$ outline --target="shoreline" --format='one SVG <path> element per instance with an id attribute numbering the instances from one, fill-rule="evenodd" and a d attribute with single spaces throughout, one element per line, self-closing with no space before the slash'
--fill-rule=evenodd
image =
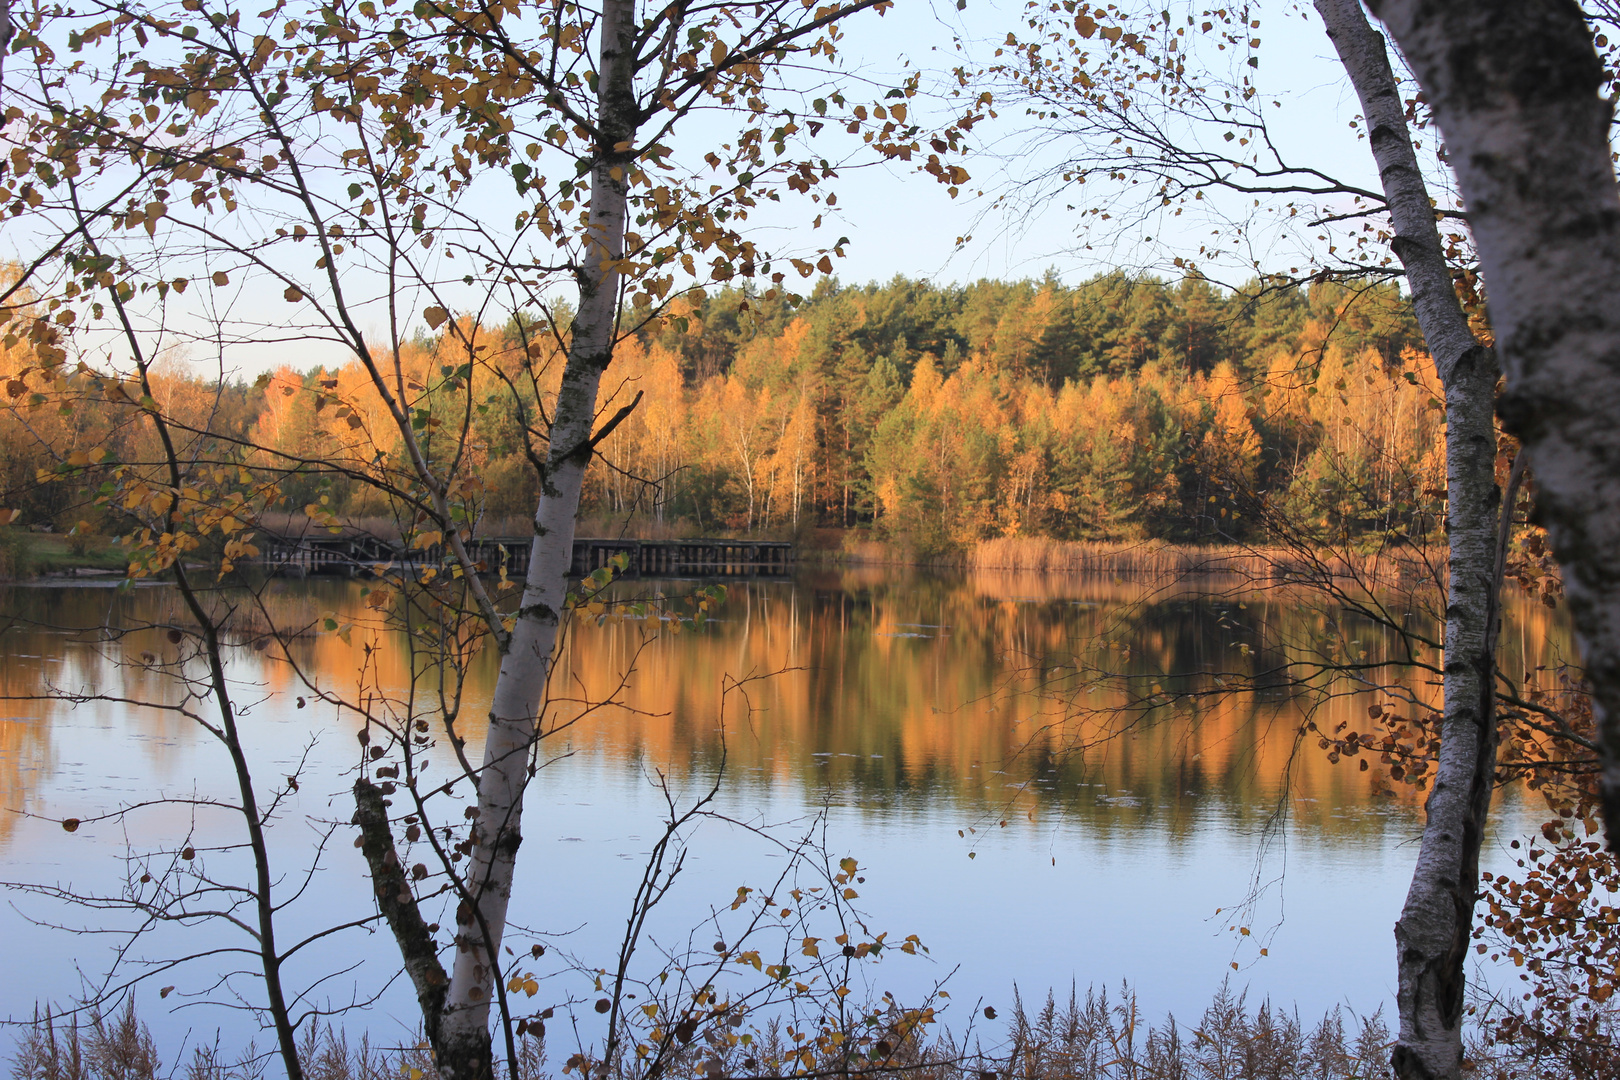
<path id="1" fill-rule="evenodd" d="M 1342 581 L 1387 587 L 1434 582 L 1444 563 L 1430 563 L 1421 547 L 1364 554 L 1257 545 L 1178 545 L 1160 541 L 1106 542 L 1053 540 L 1045 538 L 1001 538 L 982 541 L 964 552 L 920 557 L 896 542 L 856 539 L 847 534 L 840 548 L 800 551 L 798 563 L 837 566 L 889 565 L 966 572 L 987 572 L 1160 580 L 1182 578 L 1238 579 L 1267 585 L 1327 581 Z"/>
<path id="2" fill-rule="evenodd" d="M 772 535 L 726 537 L 740 541 L 774 540 L 794 543 L 794 564 L 809 570 L 888 566 L 957 573 L 986 572 L 1159 580 L 1182 578 L 1235 579 L 1270 585 L 1309 582 L 1342 581 L 1384 587 L 1432 584 L 1443 571 L 1443 559 L 1430 561 L 1422 547 L 1398 548 L 1369 554 L 1268 545 L 1181 545 L 1160 541 L 1067 541 L 1036 537 L 1009 537 L 984 540 L 965 550 L 921 554 L 903 538 L 879 539 L 860 529 L 811 529 L 792 537 Z M 16 583 L 71 583 L 122 578 L 125 572 L 124 554 L 105 541 L 78 555 L 54 534 L 34 534 L 21 573 L 0 575 L 0 580 Z M 640 530 L 619 529 L 617 535 L 633 539 Z"/>

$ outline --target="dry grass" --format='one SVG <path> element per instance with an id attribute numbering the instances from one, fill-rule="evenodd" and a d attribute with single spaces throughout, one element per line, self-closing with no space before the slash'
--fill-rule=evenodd
<path id="1" fill-rule="evenodd" d="M 911 566 L 960 569 L 965 563 L 961 553 L 920 553 L 906 537 L 889 540 L 872 539 L 865 531 L 849 530 L 843 532 L 836 550 L 825 549 L 831 563 L 851 565 L 890 566 Z M 801 561 L 814 556 L 813 552 L 801 551 L 797 554 Z"/>
<path id="2" fill-rule="evenodd" d="M 920 1039 L 921 1027 L 897 1036 L 891 1056 L 879 1061 L 864 1054 L 817 1063 L 819 1075 L 857 1080 L 1200 1080 L 1388 1080 L 1392 1037 L 1380 1011 L 1364 1018 L 1339 1005 L 1312 1024 L 1266 1000 L 1251 1008 L 1244 994 L 1222 986 L 1194 1026 L 1169 1017 L 1157 1024 L 1144 1017 L 1129 986 L 1116 997 L 1093 989 L 1062 1002 L 1049 993 L 1043 1006 L 1031 1013 L 1016 996 L 1001 1045 L 986 1049 L 980 1034 L 962 1039 L 938 1028 Z M 113 1021 L 94 1013 L 75 1024 L 45 1015 L 22 1035 L 11 1073 L 13 1080 L 220 1080 L 262 1080 L 281 1071 L 275 1056 L 253 1047 L 232 1055 L 218 1046 L 193 1048 L 189 1062 L 164 1070 L 150 1032 L 128 1004 Z M 423 1047 L 377 1047 L 364 1037 L 353 1043 L 342 1031 L 317 1023 L 304 1030 L 298 1054 L 309 1080 L 392 1080 L 415 1073 L 434 1075 L 431 1059 Z M 668 1062 L 668 1076 L 791 1078 L 799 1071 L 798 1049 L 773 1021 L 756 1033 L 750 1048 L 698 1041 Z M 1591 1073 L 1547 1071 L 1543 1062 L 1526 1059 L 1521 1048 L 1491 1045 L 1471 1039 L 1463 1071 L 1464 1080 L 1543 1080 L 1550 1075 L 1589 1080 Z M 553 1080 L 566 1076 L 548 1063 L 544 1038 L 519 1039 L 518 1080 Z M 633 1054 L 589 1070 L 599 1080 L 648 1080 Z M 505 1063 L 497 1062 L 496 1075 L 508 1075 Z"/>
<path id="3" fill-rule="evenodd" d="M 838 552 L 839 561 L 868 565 L 881 565 L 910 564 L 914 561 L 908 552 L 894 545 L 880 541 L 863 539 L 852 533 L 846 536 Z"/>
<path id="4" fill-rule="evenodd" d="M 47 1011 L 43 1017 L 37 1016 L 20 1042 L 11 1073 L 15 1080 L 156 1080 L 162 1067 L 150 1029 L 138 1019 L 131 999 L 113 1020 L 93 1011 L 83 1021 L 64 1022 Z"/>
<path id="5" fill-rule="evenodd" d="M 1359 582 L 1370 587 L 1408 586 L 1432 578 L 1433 571 L 1420 552 L 1411 550 L 1364 555 L 1335 552 L 1314 553 L 1294 548 L 1249 546 L 1181 546 L 1158 541 L 1124 542 L 1086 542 L 1031 538 L 997 538 L 976 543 L 965 554 L 921 556 L 903 541 L 876 540 L 860 532 L 845 532 L 837 549 L 825 551 L 826 561 L 847 566 L 916 566 L 960 568 L 978 574 L 1000 575 L 1102 577 L 1162 583 L 1182 579 L 1222 579 L 1228 583 L 1267 585 L 1333 580 Z M 817 550 L 800 550 L 801 563 L 816 562 Z"/>
<path id="6" fill-rule="evenodd" d="M 1387 1076 L 1390 1036 L 1379 1012 L 1362 1019 L 1337 1006 L 1312 1027 L 1302 1024 L 1299 1017 L 1264 1001 L 1251 1011 L 1245 996 L 1222 986 L 1195 1027 L 1180 1026 L 1173 1017 L 1154 1025 L 1140 1015 L 1134 994 L 1127 988 L 1112 1002 L 1107 993 L 1089 990 L 1083 999 L 1072 992 L 1066 1004 L 1049 994 L 1043 1007 L 1031 1016 L 1019 1002 L 1012 1020 L 1012 1051 L 998 1062 L 998 1073 L 1012 1080 L 1150 1080 L 1380 1080 Z"/>
<path id="7" fill-rule="evenodd" d="M 1419 553 L 1388 553 L 1357 555 L 1334 552 L 1310 553 L 1288 547 L 1216 547 L 1180 546 L 1154 541 L 1134 543 L 1074 542 L 1035 538 L 999 538 L 978 543 L 967 555 L 967 568 L 977 571 L 1008 571 L 1053 574 L 1094 574 L 1162 580 L 1181 577 L 1226 577 L 1266 583 L 1319 580 L 1330 577 L 1386 586 L 1414 583 L 1430 574 Z"/>
<path id="8" fill-rule="evenodd" d="M 582 516 L 576 527 L 576 537 L 621 538 L 647 540 L 670 540 L 721 535 L 712 530 L 702 533 L 694 523 L 684 519 L 673 519 L 660 522 L 642 514 L 592 514 Z M 511 535 L 526 535 L 526 530 Z"/>

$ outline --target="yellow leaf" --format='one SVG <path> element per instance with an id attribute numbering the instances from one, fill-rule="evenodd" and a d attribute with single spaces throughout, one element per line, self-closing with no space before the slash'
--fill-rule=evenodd
<path id="1" fill-rule="evenodd" d="M 284 292 L 284 296 L 287 301 L 295 303 L 303 299 L 304 295 L 298 287 L 294 286 L 289 286 Z"/>
<path id="2" fill-rule="evenodd" d="M 422 313 L 431 330 L 437 330 L 448 318 L 448 314 L 445 308 L 436 305 L 427 307 Z"/>
<path id="3" fill-rule="evenodd" d="M 229 277 L 227 273 L 223 271 L 215 271 L 211 277 L 212 281 L 215 286 L 226 286 L 229 282 Z"/>

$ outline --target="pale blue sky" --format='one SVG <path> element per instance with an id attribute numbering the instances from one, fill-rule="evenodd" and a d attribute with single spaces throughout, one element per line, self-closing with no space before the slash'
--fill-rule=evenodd
<path id="1" fill-rule="evenodd" d="M 953 242 L 988 201 L 965 197 L 951 201 L 933 179 L 892 167 L 846 173 L 839 189 L 843 212 L 842 233 L 854 240 L 837 270 L 844 282 L 884 280 L 895 274 L 929 277 L 941 282 L 1040 276 L 1049 266 L 1071 281 L 1118 263 L 1155 264 L 1159 260 L 1140 249 L 1132 235 L 1092 234 L 1096 249 L 1086 253 L 1075 235 L 1080 219 L 1055 202 L 1046 211 L 1012 220 L 998 215 L 977 223 L 972 244 L 958 250 Z M 1365 144 L 1348 125 L 1360 110 L 1317 17 L 1307 4 L 1272 4 L 1262 15 L 1259 79 L 1264 98 L 1282 103 L 1268 112 L 1279 147 L 1290 157 L 1374 190 L 1378 180 Z M 963 36 L 970 56 L 983 60 L 1018 22 L 1022 0 L 971 0 L 965 11 L 935 0 L 903 0 L 886 17 L 852 22 L 845 45 L 851 69 L 877 73 L 899 71 L 898 55 L 926 70 L 945 70 L 956 63 L 952 32 Z M 997 192 L 1021 171 L 1039 170 L 1040 157 L 1022 157 L 1010 163 L 979 156 L 969 162 L 976 186 Z M 979 127 L 980 142 L 1019 148 L 1020 118 L 1009 110 L 994 124 Z M 1197 251 L 1197 230 L 1183 220 L 1184 234 L 1159 236 L 1178 252 Z M 1273 257 L 1284 268 L 1292 260 L 1279 253 Z M 1115 242 L 1111 249 L 1100 246 L 1104 237 Z"/>
<path id="2" fill-rule="evenodd" d="M 1116 265 L 1165 271 L 1174 255 L 1194 253 L 1211 223 L 1193 216 L 1154 225 L 1155 245 L 1143 245 L 1142 230 L 1112 228 L 1078 239 L 1079 215 L 1064 210 L 1062 197 L 1005 216 L 990 211 L 990 198 L 973 198 L 973 189 L 997 194 L 1047 166 L 1064 147 L 1057 143 L 1033 146 L 1017 107 L 973 132 L 976 153 L 964 161 L 975 179 L 954 202 L 934 179 L 898 164 L 845 169 L 835 184 L 840 206 L 817 232 L 807 226 L 816 209 L 800 198 L 760 209 L 750 224 L 766 248 L 798 254 L 829 246 L 842 235 L 852 240 L 834 272 L 846 284 L 886 280 L 897 274 L 949 283 L 978 279 L 1038 277 L 1050 267 L 1071 282 Z M 1357 111 L 1353 97 L 1312 9 L 1293 0 L 1262 12 L 1259 80 L 1264 97 L 1282 105 L 1268 111 L 1275 139 L 1286 154 L 1363 186 L 1377 186 L 1370 156 L 1348 124 Z M 940 86 L 953 66 L 982 64 L 1020 21 L 1023 0 L 970 0 L 960 12 L 953 0 L 901 0 L 882 18 L 868 12 L 850 22 L 833 82 L 855 99 L 900 82 L 908 66 L 925 72 L 924 85 Z M 184 346 L 178 353 L 207 368 L 225 367 L 249 378 L 282 362 L 302 368 L 348 360 L 340 346 L 305 337 L 277 284 L 273 289 L 235 281 L 211 302 L 234 305 L 234 316 L 264 328 L 220 349 L 202 340 Z M 725 118 L 698 115 L 676 133 L 677 154 L 694 160 L 730 130 Z M 1253 234 L 1254 256 L 1270 271 L 1301 262 L 1295 249 L 1262 230 Z M 491 222 L 516 212 L 520 205 L 509 183 L 493 177 L 477 197 Z M 34 245 L 25 222 L 14 222 L 7 238 L 15 256 L 28 257 Z M 380 335 L 381 301 L 362 311 L 362 330 Z M 912 105 L 913 117 L 926 123 L 944 114 L 921 99 Z M 209 301 L 195 290 L 182 303 L 206 324 L 201 306 Z M 398 298 L 403 310 L 417 310 L 434 300 L 415 294 Z M 1205 206 L 1237 216 L 1249 209 L 1216 199 Z M 1240 281 L 1249 275 L 1240 266 L 1222 274 L 1209 268 L 1216 280 Z M 430 272 L 458 278 L 461 264 L 446 261 Z M 172 329 L 188 312 L 176 306 L 161 317 Z M 1094 182 L 1085 193 L 1094 202 L 1108 193 Z M 975 239 L 959 250 L 955 238 L 969 231 Z M 814 280 L 797 280 L 793 285 L 807 291 Z M 452 307 L 462 298 L 446 293 Z"/>

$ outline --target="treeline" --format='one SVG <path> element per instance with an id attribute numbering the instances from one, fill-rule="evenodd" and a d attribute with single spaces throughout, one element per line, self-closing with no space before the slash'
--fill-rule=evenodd
<path id="1" fill-rule="evenodd" d="M 1409 309 L 1393 286 L 1221 290 L 1195 277 L 1173 283 L 1112 272 L 1072 288 L 1051 280 L 941 288 L 905 279 L 860 288 L 824 284 L 798 308 L 726 292 L 625 346 L 615 363 L 620 402 L 641 389 L 644 403 L 607 441 L 587 495 L 593 508 L 755 531 L 868 524 L 925 552 L 1007 535 L 1198 542 L 1252 539 L 1270 513 L 1327 536 L 1411 537 L 1435 528 L 1435 497 L 1443 484 L 1438 387 Z"/>
<path id="2" fill-rule="evenodd" d="M 669 529 L 787 533 L 815 526 L 863 526 L 931 552 L 998 536 L 1197 542 L 1254 539 L 1272 514 L 1328 538 L 1410 538 L 1433 531 L 1442 478 L 1437 384 L 1407 305 L 1393 286 L 1219 289 L 1195 277 L 1172 283 L 1114 272 L 1072 287 L 1048 280 L 941 287 L 907 279 L 851 288 L 824 281 L 797 306 L 731 289 L 679 307 L 620 343 L 603 392 L 602 421 L 637 402 L 600 443 L 583 502 L 585 513 L 632 515 Z M 387 515 L 390 498 L 371 481 L 400 473 L 400 438 L 361 366 L 307 370 L 288 364 L 255 382 L 216 386 L 171 366 L 152 389 L 206 454 L 283 471 L 290 506 L 323 499 L 338 515 Z M 538 483 L 530 455 L 541 448 L 561 360 L 561 340 L 525 319 L 489 328 L 462 319 L 406 345 L 393 371 L 429 456 L 471 460 L 484 488 L 475 498 L 486 517 L 510 524 L 532 512 Z M 124 462 L 155 457 L 145 425 L 113 431 L 102 410 L 64 411 L 15 396 L 0 423 L 0 469 L 9 506 L 57 520 L 83 512 L 83 500 L 35 483 L 42 465 L 94 446 Z"/>

